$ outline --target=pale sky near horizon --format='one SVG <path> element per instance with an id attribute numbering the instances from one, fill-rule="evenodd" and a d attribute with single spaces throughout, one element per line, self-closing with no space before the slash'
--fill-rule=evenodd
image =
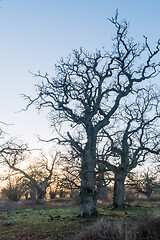
<path id="1" fill-rule="evenodd" d="M 140 42 L 143 42 L 143 35 L 147 36 L 152 47 L 160 37 L 160 0 L 135 0 L 133 1 L 121 0 L 44 0 L 0 0 L 0 32 L 1 36 L 0 41 L 0 109 L 1 113 L 0 120 L 4 122 L 14 124 L 8 127 L 4 126 L 5 131 L 12 136 L 16 136 L 33 147 L 37 146 L 37 134 L 45 139 L 49 138 L 53 135 L 49 120 L 47 118 L 47 112 L 38 114 L 34 107 L 30 108 L 27 112 L 16 113 L 26 106 L 25 101 L 19 95 L 23 93 L 31 96 L 34 92 L 34 85 L 37 79 L 32 77 L 29 71 L 36 72 L 40 70 L 43 73 L 48 72 L 51 78 L 54 74 L 54 65 L 61 57 L 65 57 L 75 49 L 82 47 L 87 50 L 93 52 L 97 49 L 101 49 L 104 46 L 110 48 L 111 42 L 111 38 L 114 34 L 114 28 L 107 19 L 115 15 L 116 9 L 119 8 L 119 19 L 127 19 L 130 23 L 130 35 Z M 44 142 L 42 147 L 46 148 Z"/>

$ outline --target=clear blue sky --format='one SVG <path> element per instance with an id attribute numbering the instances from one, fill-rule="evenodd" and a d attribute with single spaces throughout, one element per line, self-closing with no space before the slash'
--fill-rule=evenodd
<path id="1" fill-rule="evenodd" d="M 62 56 L 65 57 L 74 49 L 81 47 L 93 52 L 94 50 L 104 47 L 109 48 L 111 44 L 111 37 L 114 33 L 113 29 L 107 18 L 114 16 L 116 9 L 119 8 L 119 19 L 126 18 L 130 23 L 130 33 L 137 41 L 143 41 L 143 34 L 149 37 L 150 44 L 154 45 L 155 41 L 160 37 L 160 0 L 100 0 L 0 0 L 1 7 L 0 12 L 0 107 L 0 120 L 9 123 L 14 123 L 14 126 L 5 127 L 6 131 L 13 136 L 17 136 L 26 142 L 30 142 L 32 146 L 36 146 L 37 141 L 36 134 L 38 134 L 43 138 L 47 138 L 52 136 L 52 129 L 49 128 L 50 124 L 46 112 L 38 115 L 35 109 L 33 108 L 26 112 L 19 113 L 15 113 L 25 106 L 25 102 L 20 96 L 21 92 L 29 95 L 34 92 L 34 85 L 37 81 L 29 73 L 29 71 L 36 72 L 40 69 L 42 73 L 48 72 L 50 76 L 54 76 L 54 65 Z"/>

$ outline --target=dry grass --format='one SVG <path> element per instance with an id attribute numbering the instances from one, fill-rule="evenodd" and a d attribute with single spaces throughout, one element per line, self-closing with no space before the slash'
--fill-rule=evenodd
<path id="1" fill-rule="evenodd" d="M 45 208 L 62 207 L 68 207 L 72 205 L 72 203 L 67 199 L 63 199 L 57 198 L 59 199 L 56 199 L 48 201 L 44 201 L 44 204 L 38 204 L 36 201 L 32 200 L 22 200 L 18 202 L 8 201 L 10 200 L 5 200 L 1 199 L 0 202 L 0 212 L 6 209 L 9 210 L 21 209 L 25 209 L 30 208 L 37 209 L 41 208 L 41 209 Z"/>
<path id="2" fill-rule="evenodd" d="M 160 238 L 160 217 L 155 214 L 149 215 L 147 214 L 138 219 L 131 219 L 133 218 L 125 219 L 114 219 L 110 220 L 102 219 L 97 221 L 91 225 L 74 237 L 74 240 L 159 240 Z"/>

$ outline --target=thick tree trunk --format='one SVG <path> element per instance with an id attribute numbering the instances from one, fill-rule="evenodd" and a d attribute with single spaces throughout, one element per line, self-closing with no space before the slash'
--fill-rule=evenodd
<path id="1" fill-rule="evenodd" d="M 125 206 L 124 193 L 125 195 L 125 187 L 124 183 L 125 181 L 126 175 L 124 175 L 121 173 L 115 173 L 115 178 L 114 189 L 113 204 L 115 208 L 124 208 Z"/>
<path id="2" fill-rule="evenodd" d="M 97 196 L 95 187 L 96 185 L 96 175 L 95 171 L 96 161 L 96 151 L 95 144 L 93 145 L 92 141 L 91 144 L 87 143 L 86 146 L 84 150 L 84 154 L 82 162 L 81 179 L 80 199 L 80 215 L 83 217 L 89 216 L 88 217 L 92 216 L 97 215 L 97 205 L 96 207 L 97 201 Z"/>

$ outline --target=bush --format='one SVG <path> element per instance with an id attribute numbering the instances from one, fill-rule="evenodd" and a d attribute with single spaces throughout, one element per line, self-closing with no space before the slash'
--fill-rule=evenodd
<path id="1" fill-rule="evenodd" d="M 62 189 L 61 188 L 58 192 L 60 198 L 64 198 L 66 196 L 66 192 Z"/>
<path id="2" fill-rule="evenodd" d="M 8 198 L 8 200 L 16 202 L 18 202 L 22 196 L 24 192 L 23 189 L 22 189 L 17 186 L 15 186 L 11 187 L 10 185 L 10 187 L 2 189 L 2 195 Z"/>
<path id="3" fill-rule="evenodd" d="M 57 191 L 50 191 L 49 194 L 51 199 L 55 199 L 56 195 L 57 195 Z"/>
<path id="4" fill-rule="evenodd" d="M 160 233 L 159 229 L 160 223 L 160 218 L 151 219 L 147 217 L 143 217 L 143 219 L 136 220 L 130 219 L 124 220 L 111 220 L 107 221 L 103 219 L 99 220 L 83 231 L 75 236 L 74 240 L 125 240 L 123 239 L 132 240 L 156 240 L 160 239 Z"/>
<path id="5" fill-rule="evenodd" d="M 9 182 L 7 186 L 1 190 L 1 194 L 9 200 L 11 201 L 18 202 L 22 196 L 23 196 L 26 191 L 26 187 L 23 182 L 20 178 L 15 178 L 15 179 L 11 181 L 11 179 Z"/>

